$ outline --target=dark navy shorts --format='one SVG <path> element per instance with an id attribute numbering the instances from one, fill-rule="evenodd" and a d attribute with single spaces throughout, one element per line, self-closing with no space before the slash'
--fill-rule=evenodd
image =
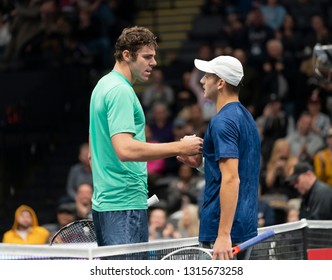
<path id="1" fill-rule="evenodd" d="M 98 246 L 103 246 L 123 244 L 130 244 L 135 243 L 148 242 L 149 237 L 148 230 L 148 219 L 147 210 L 136 210 L 114 211 L 98 212 L 93 210 L 93 220 L 95 228 Z"/>

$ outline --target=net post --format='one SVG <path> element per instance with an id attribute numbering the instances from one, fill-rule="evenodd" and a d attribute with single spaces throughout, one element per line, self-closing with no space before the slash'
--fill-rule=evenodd
<path id="1" fill-rule="evenodd" d="M 303 256 L 304 260 L 308 260 L 308 256 L 307 252 L 308 246 L 308 231 L 310 230 L 308 226 L 307 226 L 303 228 Z"/>

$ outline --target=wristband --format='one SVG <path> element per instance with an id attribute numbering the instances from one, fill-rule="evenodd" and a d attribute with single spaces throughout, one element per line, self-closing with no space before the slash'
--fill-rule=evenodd
<path id="1" fill-rule="evenodd" d="M 198 167 L 195 169 L 202 173 L 204 174 L 205 173 L 204 170 L 204 163 L 205 159 L 203 156 L 202 161 L 202 162 L 199 167 Z"/>

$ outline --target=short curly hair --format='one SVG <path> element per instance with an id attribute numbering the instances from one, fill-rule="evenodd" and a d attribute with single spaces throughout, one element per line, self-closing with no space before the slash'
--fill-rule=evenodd
<path id="1" fill-rule="evenodd" d="M 148 29 L 144 27 L 134 26 L 135 27 L 125 28 L 117 40 L 115 45 L 115 49 L 114 56 L 117 61 L 123 61 L 122 51 L 128 50 L 133 58 L 136 59 L 138 50 L 145 46 L 148 46 L 152 48 L 157 49 L 158 45 L 157 44 L 157 37 Z"/>

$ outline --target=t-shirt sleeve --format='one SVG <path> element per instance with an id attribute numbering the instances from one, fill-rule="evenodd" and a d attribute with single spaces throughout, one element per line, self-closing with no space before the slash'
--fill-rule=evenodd
<path id="1" fill-rule="evenodd" d="M 129 133 L 136 134 L 135 128 L 134 113 L 134 98 L 133 94 L 132 89 L 124 85 L 120 85 L 111 91 L 113 92 L 108 93 L 106 97 L 106 105 L 108 125 L 109 127 L 110 137 L 118 133 L 124 132 Z"/>
<path id="2" fill-rule="evenodd" d="M 219 118 L 218 123 L 214 121 L 211 131 L 215 149 L 215 160 L 217 161 L 222 158 L 239 158 L 239 151 L 238 147 L 239 139 L 239 130 L 234 120 L 226 119 L 220 120 Z"/>

